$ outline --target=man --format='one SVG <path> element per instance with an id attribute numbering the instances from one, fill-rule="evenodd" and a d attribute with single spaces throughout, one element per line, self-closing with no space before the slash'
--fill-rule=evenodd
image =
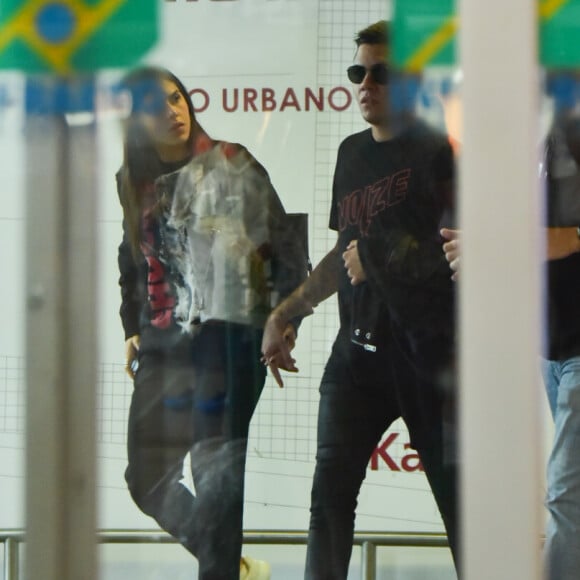
<path id="1" fill-rule="evenodd" d="M 438 233 L 440 219 L 451 199 L 453 170 L 452 152 L 447 139 L 415 120 L 404 108 L 395 116 L 389 104 L 398 77 L 387 65 L 388 29 L 386 22 L 379 22 L 359 32 L 355 39 L 357 47 L 354 63 L 348 70 L 362 115 L 371 128 L 346 138 L 340 146 L 334 177 L 330 227 L 338 232 L 337 243 L 312 272 L 310 278 L 273 311 L 266 325 L 262 346 L 263 358 L 282 387 L 278 368 L 297 371 L 282 333 L 292 317 L 310 314 L 316 305 L 338 291 L 340 327 L 321 382 L 316 465 L 311 498 L 311 515 L 306 567 L 307 580 L 346 580 L 352 546 L 356 501 L 371 453 L 390 424 L 402 415 L 406 422 L 413 446 L 417 449 L 446 527 L 453 555 L 457 554 L 456 467 L 453 449 L 453 361 L 454 325 L 453 290 Z"/>
<path id="2" fill-rule="evenodd" d="M 548 462 L 546 503 L 550 516 L 546 533 L 545 554 L 546 576 L 549 580 L 577 580 L 580 568 L 580 457 L 578 447 L 580 436 L 580 180 L 580 122 L 576 112 L 577 74 L 565 72 L 549 76 L 549 87 L 555 102 L 555 118 L 548 136 L 542 178 L 546 180 L 547 203 L 546 254 L 546 289 L 547 321 L 542 372 L 550 408 L 555 424 L 554 439 Z M 443 246 L 455 280 L 460 274 L 460 231 L 444 229 L 440 232 L 446 241 Z"/>

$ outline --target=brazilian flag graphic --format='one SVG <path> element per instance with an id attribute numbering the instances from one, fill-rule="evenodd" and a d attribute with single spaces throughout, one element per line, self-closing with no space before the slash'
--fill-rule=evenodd
<path id="1" fill-rule="evenodd" d="M 158 0 L 0 0 L 0 69 L 18 69 L 28 73 L 51 72 L 62 74 L 108 68 L 131 66 L 150 48 L 155 44 L 158 38 Z"/>
<path id="2" fill-rule="evenodd" d="M 429 65 L 452 65 L 457 63 L 456 37 L 459 25 L 457 10 L 458 0 L 395 0 L 393 22 L 394 27 L 393 42 L 393 60 L 395 64 L 405 70 L 417 72 Z M 578 42 L 578 32 L 580 28 L 580 0 L 537 0 L 539 41 L 539 62 L 547 67 L 577 67 L 580 63 L 580 42 Z M 498 23 L 502 15 L 498 14 Z"/>

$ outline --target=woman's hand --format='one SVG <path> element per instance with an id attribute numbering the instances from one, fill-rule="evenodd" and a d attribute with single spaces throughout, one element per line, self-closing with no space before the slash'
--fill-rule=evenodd
<path id="1" fill-rule="evenodd" d="M 125 370 L 131 379 L 135 378 L 134 364 L 137 360 L 138 353 L 140 346 L 140 335 L 134 335 L 125 341 Z"/>

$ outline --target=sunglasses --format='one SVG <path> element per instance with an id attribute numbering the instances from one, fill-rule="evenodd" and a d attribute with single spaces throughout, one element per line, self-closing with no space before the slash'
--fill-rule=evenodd
<path id="1" fill-rule="evenodd" d="M 383 63 L 377 63 L 368 69 L 361 65 L 352 65 L 347 68 L 347 74 L 350 81 L 355 84 L 360 84 L 363 80 L 368 72 L 369 72 L 373 81 L 382 85 L 387 84 L 389 77 L 389 72 L 387 66 Z"/>

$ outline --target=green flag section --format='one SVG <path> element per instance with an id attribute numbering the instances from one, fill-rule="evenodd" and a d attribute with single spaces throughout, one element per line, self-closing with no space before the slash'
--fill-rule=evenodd
<path id="1" fill-rule="evenodd" d="M 1 0 L 0 17 L 0 69 L 15 69 L 29 73 L 52 72 L 60 74 L 91 71 L 99 69 L 132 66 L 158 41 L 158 0 Z"/>
<path id="2" fill-rule="evenodd" d="M 580 66 L 580 44 L 579 40 L 580 22 L 580 0 L 544 0 L 540 5 L 539 15 L 541 20 L 540 37 L 540 63 L 549 68 L 567 68 Z"/>
<path id="3" fill-rule="evenodd" d="M 457 61 L 456 37 L 459 23 L 456 13 L 455 0 L 394 0 L 393 29 L 393 61 L 396 66 L 411 72 L 418 72 L 427 66 L 444 65 L 454 65 Z M 555 68 L 580 66 L 580 44 L 578 37 L 580 26 L 580 0 L 538 0 L 539 41 L 539 62 L 546 67 Z"/>
<path id="4" fill-rule="evenodd" d="M 454 0 L 395 0 L 392 25 L 393 29 L 393 62 L 397 66 L 411 72 L 417 72 L 429 65 L 449 65 L 455 63 L 455 40 L 458 24 Z"/>

